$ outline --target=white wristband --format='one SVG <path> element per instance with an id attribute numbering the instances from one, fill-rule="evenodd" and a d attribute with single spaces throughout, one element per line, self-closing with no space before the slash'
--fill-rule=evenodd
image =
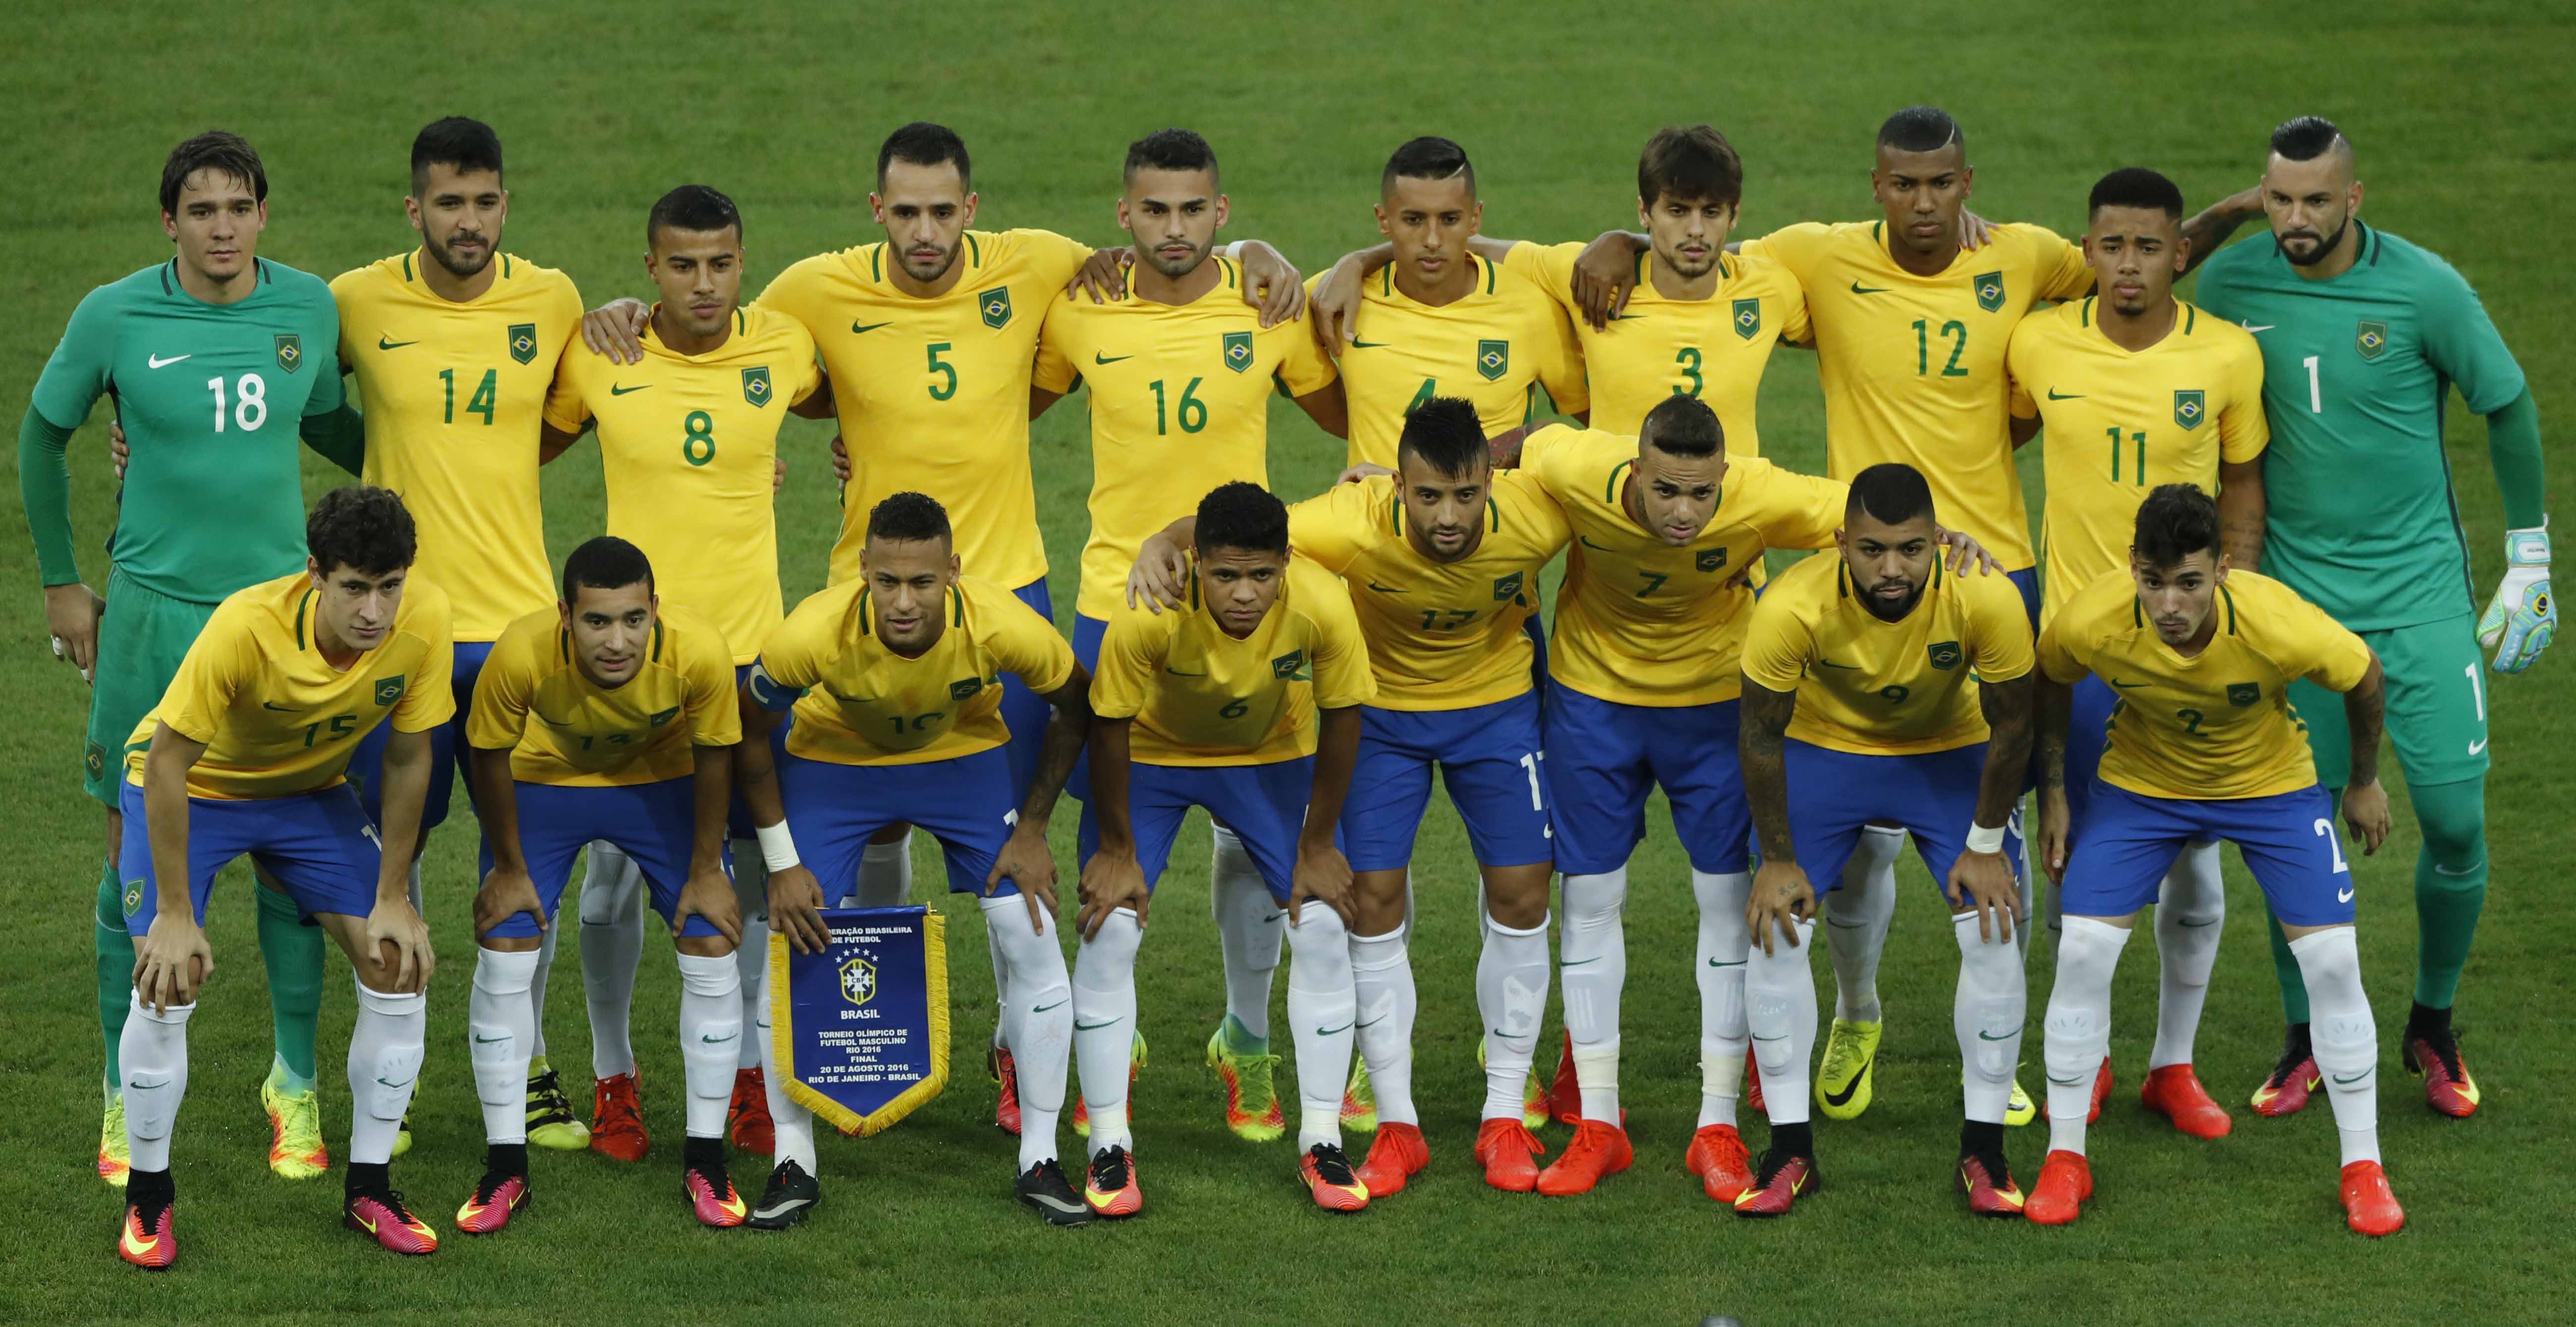
<path id="1" fill-rule="evenodd" d="M 2004 826 L 1988 827 L 1973 822 L 1966 836 L 1965 847 L 1967 851 L 1988 854 L 2000 853 L 2004 844 L 2006 831 Z"/>
<path id="2" fill-rule="evenodd" d="M 754 827 L 768 871 L 775 873 L 801 864 L 788 826 L 783 820 L 775 825 Z"/>

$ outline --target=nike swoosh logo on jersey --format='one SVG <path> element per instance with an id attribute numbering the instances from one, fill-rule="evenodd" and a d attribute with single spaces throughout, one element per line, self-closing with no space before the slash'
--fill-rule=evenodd
<path id="1" fill-rule="evenodd" d="M 2488 744 L 2488 739 L 2481 739 L 2468 745 L 2467 753 L 2473 756 L 2481 753 Z"/>
<path id="2" fill-rule="evenodd" d="M 1165 670 L 1169 675 L 1185 677 L 1207 677 L 1207 672 L 1190 672 L 1173 668 L 1167 666 Z"/>
<path id="3" fill-rule="evenodd" d="M 2275 329 L 2276 325 L 2256 325 L 2249 323 L 2244 323 L 2242 328 L 2250 333 L 2255 333 Z"/>
<path id="4" fill-rule="evenodd" d="M 2084 394 L 2059 394 L 2052 387 L 2047 390 L 2046 399 L 2053 401 L 2057 401 L 2073 399 L 2085 399 Z"/>
<path id="5" fill-rule="evenodd" d="M 1823 667 L 1855 671 L 1860 671 L 1859 666 L 1838 664 L 1820 657 L 1818 661 Z"/>
<path id="6" fill-rule="evenodd" d="M 1065 1004 L 1068 1000 L 1061 1000 L 1044 1006 L 1033 1007 L 1031 1013 L 1043 1013 Z"/>
<path id="7" fill-rule="evenodd" d="M 281 705 L 271 702 L 262 702 L 263 708 L 277 711 L 292 712 L 294 707 Z"/>
<path id="8" fill-rule="evenodd" d="M 2355 890 L 2348 887 L 2338 891 L 2337 902 L 2349 902 L 2355 897 Z"/>
<path id="9" fill-rule="evenodd" d="M 380 333 L 379 346 L 379 351 L 388 351 L 417 344 L 417 340 L 394 342 Z"/>
<path id="10" fill-rule="evenodd" d="M 1855 294 L 1863 294 L 1886 293 L 1888 288 L 1874 288 L 1864 287 L 1855 279 L 1850 286 L 1851 292 Z"/>
<path id="11" fill-rule="evenodd" d="M 649 389 L 654 384 L 646 384 L 631 386 L 612 384 L 611 396 L 620 396 L 643 390 Z"/>
<path id="12" fill-rule="evenodd" d="M 2110 684 L 2119 689 L 2131 689 L 2148 685 L 2144 682 L 2126 682 L 2113 678 Z"/>
<path id="13" fill-rule="evenodd" d="M 873 324 L 861 324 L 854 320 L 851 326 L 851 331 L 855 334 L 861 334 L 890 325 L 890 321 Z"/>
<path id="14" fill-rule="evenodd" d="M 148 356 L 148 364 L 150 368 L 156 369 L 180 362 L 193 357 L 192 353 L 166 358 L 155 355 Z"/>
<path id="15" fill-rule="evenodd" d="M 1402 588 L 1382 586 L 1371 580 L 1366 582 L 1368 588 L 1374 591 L 1392 594 L 1401 594 L 1410 592 Z"/>
<path id="16" fill-rule="evenodd" d="M 1351 348 L 1383 348 L 1392 343 L 1373 343 L 1356 340 L 1349 343 Z"/>
<path id="17" fill-rule="evenodd" d="M 1095 352 L 1095 364 L 1100 365 L 1107 365 L 1125 361 L 1135 357 L 1126 355 L 1111 357 L 1099 352 Z"/>

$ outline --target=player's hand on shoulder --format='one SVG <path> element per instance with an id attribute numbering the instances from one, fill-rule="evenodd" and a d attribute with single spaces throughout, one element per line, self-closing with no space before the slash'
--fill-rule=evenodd
<path id="1" fill-rule="evenodd" d="M 589 350 L 621 364 L 639 363 L 644 357 L 640 337 L 650 319 L 650 306 L 632 298 L 621 298 L 584 314 L 581 337 Z"/>
<path id="2" fill-rule="evenodd" d="M 2000 569 L 2000 563 L 1974 538 L 1962 532 L 1937 526 L 1937 542 L 1946 550 L 1947 565 L 1952 574 L 1964 574 L 1972 565 L 1980 575 L 1991 575 Z"/>
<path id="3" fill-rule="evenodd" d="M 1088 294 L 1094 304 L 1123 300 L 1125 296 L 1125 274 L 1135 257 L 1133 246 L 1115 246 L 1094 251 L 1067 283 L 1065 294 L 1069 298 L 1078 293 Z"/>
<path id="4" fill-rule="evenodd" d="M 54 657 L 73 663 L 86 683 L 94 682 L 99 624 L 104 612 L 104 600 L 85 584 L 76 582 L 44 587 L 45 613 Z"/>
<path id="5" fill-rule="evenodd" d="M 1310 327 L 1317 341 L 1328 350 L 1337 354 L 1356 338 L 1356 318 L 1362 303 L 1362 289 L 1366 271 L 1361 255 L 1353 253 L 1336 262 L 1319 280 L 1308 301 L 1311 314 Z"/>
<path id="6" fill-rule="evenodd" d="M 1393 470 L 1375 463 L 1361 462 L 1344 469 L 1336 480 L 1336 484 L 1351 484 L 1361 482 L 1371 477 L 1395 474 Z"/>
<path id="7" fill-rule="evenodd" d="M 770 928 L 786 934 L 796 953 L 821 954 L 829 943 L 829 931 L 819 914 L 824 902 L 818 881 L 809 869 L 800 864 L 771 871 L 766 884 Z"/>
<path id="8" fill-rule="evenodd" d="M 486 875 L 473 900 L 472 919 L 478 942 L 514 914 L 524 912 L 533 919 L 541 931 L 548 925 L 542 903 L 531 878 L 523 871 L 513 871 L 497 866 Z"/>
<path id="9" fill-rule="evenodd" d="M 211 949 L 202 929 L 187 914 L 164 911 L 158 914 L 137 948 L 132 983 L 145 1006 L 164 1013 L 169 1007 L 194 1003 L 200 988 L 215 968 Z"/>
<path id="10" fill-rule="evenodd" d="M 2346 788 L 2342 804 L 2343 816 L 2356 841 L 2362 844 L 2365 856 L 2374 855 L 2391 830 L 2392 817 L 2386 791 L 2382 783 L 2375 779 L 2366 784 L 2355 782 Z"/>
<path id="11" fill-rule="evenodd" d="M 1756 874 L 1747 905 L 1747 922 L 1752 941 L 1768 956 L 1775 953 L 1775 934 L 1788 950 L 1798 947 L 1796 923 L 1813 917 L 1816 899 L 1806 873 L 1792 860 L 1765 860 Z"/>
<path id="12" fill-rule="evenodd" d="M 1260 310 L 1258 324 L 1265 329 L 1296 318 L 1305 308 L 1307 294 L 1302 284 L 1302 274 L 1275 248 L 1263 241 L 1249 240 L 1237 245 L 1238 260 L 1242 268 L 1244 302 Z"/>
<path id="13" fill-rule="evenodd" d="M 1577 256 L 1569 291 L 1585 322 L 1596 330 L 1605 328 L 1613 316 L 1624 311 L 1636 282 L 1639 243 L 1629 232 L 1613 230 L 1598 236 Z"/>
<path id="14" fill-rule="evenodd" d="M 1993 241 L 1997 224 L 1971 211 L 1962 210 L 1960 221 L 1960 241 L 1963 249 L 1972 252 L 1983 248 Z"/>
<path id="15" fill-rule="evenodd" d="M 1177 608 L 1183 605 L 1188 571 L 1186 555 L 1165 532 L 1159 531 L 1145 539 L 1129 578 L 1126 601 L 1130 608 L 1142 607 L 1157 616 L 1166 608 Z"/>
<path id="16" fill-rule="evenodd" d="M 1085 942 L 1094 938 L 1113 911 L 1123 907 L 1134 911 L 1140 931 L 1146 922 L 1150 893 L 1132 850 L 1117 852 L 1101 849 L 1083 865 L 1078 883 L 1077 931 Z"/>

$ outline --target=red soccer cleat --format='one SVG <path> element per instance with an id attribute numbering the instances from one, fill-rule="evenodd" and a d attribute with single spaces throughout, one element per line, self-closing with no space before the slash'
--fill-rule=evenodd
<path id="1" fill-rule="evenodd" d="M 1702 1179 L 1705 1191 L 1712 1200 L 1732 1205 L 1738 1195 L 1752 1185 L 1749 1154 L 1736 1128 L 1730 1125 L 1714 1124 L 1698 1129 L 1685 1156 L 1685 1166 Z"/>
<path id="2" fill-rule="evenodd" d="M 1970 1211 L 1975 1215 L 2001 1217 L 2019 1217 L 2025 1214 L 2026 1197 L 2011 1177 L 2006 1160 L 1999 1155 L 1990 1158 L 1972 1156 L 1961 1158 L 1954 1178 L 1959 1191 L 1967 1195 Z"/>
<path id="3" fill-rule="evenodd" d="M 1015 1138 L 1020 1135 L 1022 1125 L 1020 1104 L 1017 1089 L 1015 1063 L 1010 1050 L 994 1046 L 988 1052 L 988 1069 L 998 1086 L 998 1093 L 995 1120 L 996 1127 Z"/>
<path id="4" fill-rule="evenodd" d="M 2198 1139 L 2213 1140 L 2230 1134 L 2233 1119 L 2211 1099 L 2187 1062 L 2151 1069 L 2141 1091 L 2141 1102 L 2149 1109 L 2167 1116 L 2179 1131 Z"/>
<path id="5" fill-rule="evenodd" d="M 529 1200 L 529 1185 L 526 1175 L 488 1170 L 479 1182 L 472 1198 L 460 1207 L 455 1223 L 460 1233 L 487 1234 L 502 1231 L 514 1214 Z"/>
<path id="6" fill-rule="evenodd" d="M 438 1237 L 428 1226 L 408 1212 L 400 1193 L 389 1189 L 377 1189 L 349 1193 L 344 1204 L 344 1227 L 371 1235 L 385 1250 L 400 1254 L 417 1256 L 434 1253 L 438 1247 Z"/>
<path id="7" fill-rule="evenodd" d="M 2402 1043 L 2401 1058 L 2406 1068 L 2423 1079 L 2427 1104 L 2437 1112 L 2453 1118 L 2469 1118 L 2480 1108 L 2481 1095 L 2461 1056 L 2455 1039 L 2445 1035 L 2438 1040 L 2410 1030 Z"/>
<path id="8" fill-rule="evenodd" d="M 2080 1213 L 2082 1203 L 2092 1197 L 2093 1185 L 2088 1159 L 2082 1154 L 2063 1150 L 2053 1150 L 2047 1154 L 2040 1177 L 2024 1202 L 2024 1215 L 2033 1222 L 2046 1225 L 2063 1225 L 2073 1222 Z"/>
<path id="9" fill-rule="evenodd" d="M 733 1148 L 766 1157 L 775 1150 L 774 1123 L 766 1104 L 765 1075 L 761 1068 L 738 1068 L 728 1112 L 728 1133 Z"/>
<path id="10" fill-rule="evenodd" d="M 1370 1190 L 1362 1183 L 1340 1147 L 1329 1144 L 1317 1144 L 1301 1156 L 1298 1175 L 1316 1205 L 1326 1211 L 1342 1214 L 1364 1211 L 1371 1197 Z"/>
<path id="11" fill-rule="evenodd" d="M 1549 1196 L 1569 1196 L 1590 1191 L 1606 1176 L 1628 1169 L 1633 1164 L 1633 1149 L 1625 1130 L 1601 1121 L 1579 1118 L 1575 1133 L 1555 1162 L 1537 1175 L 1536 1191 Z"/>
<path id="12" fill-rule="evenodd" d="M 2381 1163 L 2374 1161 L 2357 1161 L 2344 1166 L 2341 1171 L 2340 1198 L 2347 1215 L 2347 1224 L 2353 1230 L 2366 1236 L 2379 1237 L 2395 1233 L 2404 1225 L 2405 1215 L 2392 1192 Z"/>
<path id="13" fill-rule="evenodd" d="M 121 1259 L 146 1270 L 166 1270 L 175 1260 L 176 1249 L 172 1215 L 175 1204 L 165 1203 L 147 1220 L 140 1205 L 127 1204 L 118 1242 L 118 1254 Z"/>
<path id="14" fill-rule="evenodd" d="M 1766 1218 L 1788 1214 L 1797 1198 L 1821 1190 L 1821 1179 L 1813 1158 L 1802 1156 L 1781 1156 L 1775 1153 L 1765 1155 L 1762 1173 L 1754 1184 L 1741 1192 L 1732 1200 L 1736 1214 L 1743 1217 Z"/>
<path id="15" fill-rule="evenodd" d="M 1558 1124 L 1575 1125 L 1581 1121 L 1580 1088 L 1572 1058 L 1570 1033 L 1564 1037 L 1559 1061 L 1546 1096 L 1548 1113 Z"/>
<path id="16" fill-rule="evenodd" d="M 2281 1060 L 2252 1095 L 2251 1106 L 2256 1113 L 2268 1117 L 2282 1117 L 2298 1113 L 2308 1104 L 2312 1093 L 2321 1086 L 2321 1074 L 2304 1040 L 2284 1054 Z"/>
<path id="17" fill-rule="evenodd" d="M 704 1226 L 721 1229 L 743 1226 L 748 1217 L 748 1205 L 737 1193 L 721 1161 L 707 1164 L 685 1166 L 683 1173 L 683 1194 L 695 1219 Z"/>
<path id="18" fill-rule="evenodd" d="M 1391 1196 L 1403 1190 L 1411 1176 L 1427 1168 L 1428 1156 L 1427 1146 L 1418 1125 L 1381 1121 L 1365 1160 L 1357 1172 L 1357 1178 L 1366 1188 L 1372 1200 Z"/>
<path id="19" fill-rule="evenodd" d="M 2099 1069 L 2092 1088 L 2087 1124 L 2098 1123 L 2105 1103 L 2114 1088 L 2114 1077 L 2110 1060 L 2106 1055 Z M 2039 1119 L 2044 1122 L 2049 1116 L 2044 1095 L 2039 1104 Z"/>
<path id="20" fill-rule="evenodd" d="M 647 1155 L 650 1145 L 649 1137 L 640 1116 L 637 1076 L 633 1072 L 595 1080 L 594 1112 L 588 1143 L 590 1150 L 620 1161 L 638 1162 Z"/>
<path id="21" fill-rule="evenodd" d="M 1485 1119 L 1480 1128 L 1473 1155 L 1485 1168 L 1485 1180 L 1492 1187 L 1509 1192 L 1529 1192 L 1535 1190 L 1539 1174 L 1536 1158 L 1545 1154 L 1543 1143 L 1518 1119 Z"/>
<path id="22" fill-rule="evenodd" d="M 1087 1170 L 1083 1200 L 1099 1217 L 1115 1219 L 1134 1216 L 1141 1211 L 1142 1202 L 1133 1155 L 1124 1146 L 1112 1146 L 1093 1157 Z"/>
<path id="23" fill-rule="evenodd" d="M 1762 1114 L 1767 1112 L 1758 1062 L 1749 1045 L 1745 1057 L 1744 1104 L 1753 1113 Z"/>

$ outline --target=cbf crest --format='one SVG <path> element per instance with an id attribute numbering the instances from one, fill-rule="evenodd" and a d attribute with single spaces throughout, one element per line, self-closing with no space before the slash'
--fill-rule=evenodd
<path id="1" fill-rule="evenodd" d="M 1245 372 L 1254 361 L 1253 337 L 1251 332 L 1237 331 L 1223 333 L 1221 349 L 1223 362 L 1229 370 L 1239 373 Z"/>
<path id="2" fill-rule="evenodd" d="M 980 315 L 985 325 L 996 330 L 1004 328 L 1011 321 L 1012 311 L 1008 287 L 997 287 L 979 293 L 976 298 Z"/>
<path id="3" fill-rule="evenodd" d="M 1740 338 L 1751 340 L 1759 334 L 1762 324 L 1760 302 L 1758 298 L 1734 299 L 1732 306 L 1733 323 L 1736 333 Z"/>
<path id="4" fill-rule="evenodd" d="M 1271 662 L 1276 680 L 1311 681 L 1312 676 L 1307 667 L 1307 655 L 1303 648 L 1275 658 Z"/>
<path id="5" fill-rule="evenodd" d="M 2173 417 L 2176 424 L 2186 431 L 2194 430 L 2203 420 L 2205 413 L 2205 398 L 2202 389 L 2176 390 L 2174 394 Z"/>
<path id="6" fill-rule="evenodd" d="M 274 336 L 276 363 L 281 370 L 291 374 L 300 370 L 302 358 L 299 335 L 294 333 L 279 333 Z"/>
<path id="7" fill-rule="evenodd" d="M 1524 583 L 1524 572 L 1516 571 L 1506 576 L 1498 578 L 1493 582 L 1493 597 L 1496 602 L 1512 600 L 1520 593 Z"/>
<path id="8" fill-rule="evenodd" d="M 511 324 L 507 330 L 507 350 L 514 362 L 524 365 L 532 363 L 537 353 L 536 325 L 532 323 Z"/>
<path id="9" fill-rule="evenodd" d="M 2225 694 L 2232 706 L 2243 707 L 2252 705 L 2260 699 L 2261 689 L 2259 684 L 2250 682 L 2229 684 Z"/>
<path id="10" fill-rule="evenodd" d="M 1476 369 L 1481 377 L 1489 381 L 1500 380 L 1508 371 L 1509 344 L 1507 340 L 1482 340 L 1477 344 Z"/>
<path id="11" fill-rule="evenodd" d="M 1695 553 L 1695 566 L 1699 572 L 1712 572 L 1722 569 L 1727 563 L 1729 551 L 1726 547 L 1720 547 L 1700 550 Z"/>
<path id="12" fill-rule="evenodd" d="M 1978 275 L 1973 279 L 1972 286 L 1979 308 L 1989 312 L 1999 311 L 2005 303 L 2006 291 L 2003 273 L 1998 271 Z"/>
<path id="13" fill-rule="evenodd" d="M 2375 361 L 2384 355 L 2388 345 L 2389 334 L 2386 322 L 2373 320 L 2360 320 L 2357 325 L 2355 346 L 2358 354 L 2364 361 Z"/>
<path id="14" fill-rule="evenodd" d="M 1943 670 L 1955 669 L 1961 660 L 1962 652 L 1960 642 L 1952 640 L 1931 643 L 1927 650 L 1929 663 L 1933 668 Z"/>
<path id="15" fill-rule="evenodd" d="M 374 694 L 375 703 L 381 707 L 391 706 L 401 699 L 406 690 L 406 679 L 403 675 L 376 680 Z"/>
<path id="16" fill-rule="evenodd" d="M 765 366 L 744 367 L 741 371 L 743 397 L 748 404 L 756 408 L 765 407 L 772 397 L 772 385 L 769 368 Z"/>
<path id="17" fill-rule="evenodd" d="M 875 965 L 865 958 L 853 957 L 838 968 L 839 988 L 844 999 L 853 1006 L 865 1007 L 873 1000 L 877 992 L 877 973 Z"/>

